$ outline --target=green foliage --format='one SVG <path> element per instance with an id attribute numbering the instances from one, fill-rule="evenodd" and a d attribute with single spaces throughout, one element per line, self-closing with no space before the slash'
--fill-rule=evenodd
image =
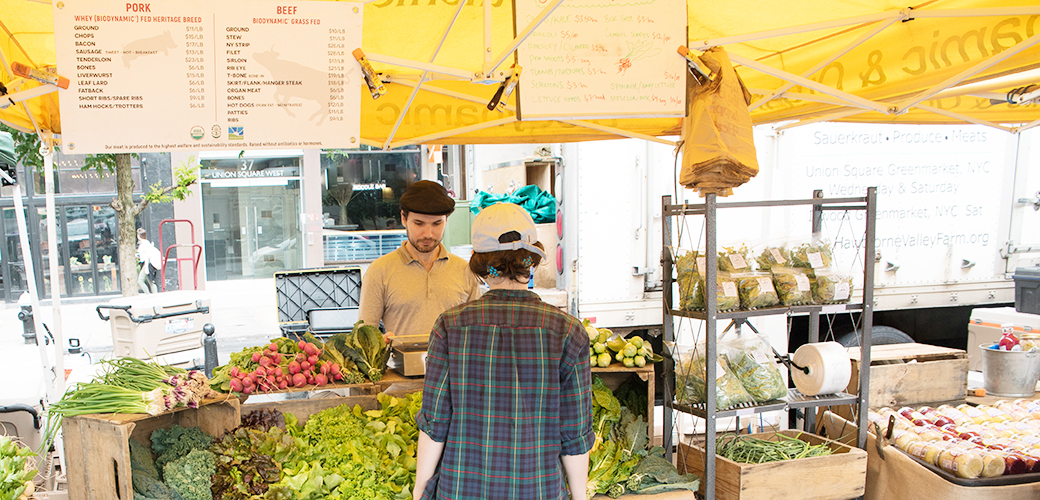
<path id="1" fill-rule="evenodd" d="M 645 417 L 640 417 L 626 406 L 622 406 L 614 392 L 610 391 L 599 377 L 593 379 L 593 427 L 596 435 L 595 442 L 590 454 L 589 477 L 587 485 L 587 494 L 589 498 L 598 493 L 606 493 L 614 499 L 626 492 L 625 484 L 631 472 L 646 453 L 648 442 L 648 426 Z M 642 407 L 645 414 L 646 400 L 644 389 L 641 402 L 629 403 L 636 408 Z M 634 388 L 628 392 L 636 392 Z"/>
<path id="2" fill-rule="evenodd" d="M 181 496 L 182 500 L 212 500 L 210 485 L 211 477 L 215 471 L 215 455 L 207 450 L 195 449 L 183 457 L 166 464 L 163 469 L 163 475 L 167 486 Z"/>
<path id="3" fill-rule="evenodd" d="M 642 494 L 653 494 L 672 490 L 685 489 L 695 493 L 698 489 L 699 479 L 693 474 L 679 474 L 674 465 L 664 458 L 664 449 L 660 447 L 654 447 L 647 454 L 635 467 L 626 481 L 626 490 Z"/>
<path id="4" fill-rule="evenodd" d="M 139 476 L 146 476 L 158 479 L 159 475 L 158 469 L 155 467 L 154 460 L 148 445 L 139 442 L 135 439 L 129 439 L 131 473 L 135 479 Z"/>
<path id="5" fill-rule="evenodd" d="M 157 456 L 155 463 L 156 469 L 165 470 L 165 465 L 187 455 L 192 451 L 198 449 L 204 450 L 209 448 L 214 438 L 198 427 L 185 428 L 175 424 L 169 429 L 157 429 L 151 434 L 152 450 Z"/>
<path id="6" fill-rule="evenodd" d="M 281 464 L 294 460 L 304 445 L 303 441 L 277 427 L 272 427 L 265 432 L 257 429 L 239 428 L 235 432 L 227 434 L 210 449 L 215 455 L 215 472 L 212 477 L 211 491 L 215 500 L 243 500 L 250 499 L 255 495 L 264 495 L 272 485 L 281 479 Z M 291 420 L 286 418 L 288 427 Z"/>
<path id="7" fill-rule="evenodd" d="M 363 323 L 363 321 L 358 321 L 354 326 L 343 348 L 343 352 L 353 359 L 359 370 L 363 372 L 371 381 L 376 382 L 380 381 L 390 354 L 390 350 L 377 326 Z"/>
<path id="8" fill-rule="evenodd" d="M 16 499 L 26 490 L 26 482 L 31 480 L 37 471 L 29 462 L 29 457 L 35 455 L 32 451 L 19 445 L 6 436 L 0 436 L 0 499 Z"/>
<path id="9" fill-rule="evenodd" d="M 39 154 L 40 143 L 39 136 L 34 133 L 25 133 L 0 123 L 0 131 L 6 131 L 11 134 L 15 144 L 15 153 L 16 159 L 24 165 L 32 167 L 38 171 L 42 171 L 44 166 L 43 157 Z"/>
<path id="10" fill-rule="evenodd" d="M 149 186 L 149 191 L 143 196 L 150 203 L 160 203 L 171 202 L 175 200 L 181 201 L 187 198 L 191 193 L 190 187 L 199 180 L 198 171 L 199 166 L 195 160 L 195 156 L 190 156 L 187 160 L 173 169 L 173 185 L 167 188 L 162 187 L 162 182 L 157 182 Z"/>

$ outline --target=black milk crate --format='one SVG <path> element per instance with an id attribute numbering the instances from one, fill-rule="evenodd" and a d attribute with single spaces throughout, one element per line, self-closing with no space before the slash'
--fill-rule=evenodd
<path id="1" fill-rule="evenodd" d="M 278 321 L 283 335 L 290 336 L 306 332 L 309 326 L 308 315 L 310 311 L 317 309 L 357 309 L 359 305 L 361 286 L 361 267 L 339 267 L 337 268 L 318 268 L 276 272 L 274 276 L 276 288 L 278 315 Z M 347 332 L 354 325 L 345 325 Z"/>

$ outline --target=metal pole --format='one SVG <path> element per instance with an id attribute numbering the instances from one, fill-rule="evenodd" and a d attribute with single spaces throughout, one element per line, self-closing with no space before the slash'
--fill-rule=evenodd
<path id="1" fill-rule="evenodd" d="M 864 450 L 867 440 L 867 399 L 869 392 L 869 370 L 871 357 L 872 335 L 872 323 L 875 257 L 876 217 L 877 187 L 868 187 L 866 201 L 866 214 L 864 272 L 861 350 L 859 392 L 859 414 L 857 419 L 858 431 L 857 446 Z"/>
<path id="2" fill-rule="evenodd" d="M 705 253 L 705 299 L 706 393 L 706 434 L 704 462 L 705 466 L 705 500 L 714 500 L 716 483 L 716 423 L 717 401 L 716 396 L 717 386 L 716 381 L 718 364 L 716 331 L 717 325 L 717 246 L 716 237 L 717 225 L 716 194 L 709 193 L 705 195 Z"/>
<path id="3" fill-rule="evenodd" d="M 671 217 L 667 208 L 671 203 L 671 196 L 662 196 L 663 245 L 661 262 L 662 266 L 663 324 L 664 345 L 675 341 L 673 320 L 671 310 L 673 306 L 672 287 L 672 261 L 671 256 L 667 254 L 672 244 L 671 231 Z M 662 378 L 664 384 L 663 393 L 663 426 L 662 445 L 665 451 L 665 457 L 670 463 L 672 460 L 672 436 L 673 432 L 671 403 L 673 398 L 670 382 L 674 384 L 674 361 L 671 355 L 665 357 Z"/>

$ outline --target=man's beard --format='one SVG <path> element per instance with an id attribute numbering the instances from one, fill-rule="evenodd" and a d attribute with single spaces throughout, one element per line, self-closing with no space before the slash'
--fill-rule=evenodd
<path id="1" fill-rule="evenodd" d="M 418 241 L 409 236 L 408 239 L 410 245 L 417 251 L 421 253 L 430 253 L 436 251 L 439 246 L 440 241 L 433 238 L 422 239 Z"/>

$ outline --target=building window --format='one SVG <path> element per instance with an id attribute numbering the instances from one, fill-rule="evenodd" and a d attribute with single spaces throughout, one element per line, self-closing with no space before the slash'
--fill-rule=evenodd
<path id="1" fill-rule="evenodd" d="M 377 150 L 364 146 L 355 150 L 324 151 L 321 157 L 322 179 L 322 203 L 324 234 L 324 258 L 326 265 L 345 262 L 371 261 L 397 248 L 407 239 L 400 218 L 400 197 L 412 183 L 421 180 L 421 152 L 417 146 L 389 151 Z"/>
<path id="2" fill-rule="evenodd" d="M 116 194 L 116 180 L 115 172 L 107 173 L 102 177 L 94 169 L 82 170 L 85 165 L 86 155 L 63 154 L 56 150 L 53 162 L 55 169 L 55 194 Z M 137 158 L 131 157 L 131 171 L 135 187 L 133 192 L 137 194 L 143 192 L 142 186 L 140 162 Z M 34 191 L 37 195 L 45 195 L 45 188 L 44 177 L 42 173 L 33 171 Z"/>

